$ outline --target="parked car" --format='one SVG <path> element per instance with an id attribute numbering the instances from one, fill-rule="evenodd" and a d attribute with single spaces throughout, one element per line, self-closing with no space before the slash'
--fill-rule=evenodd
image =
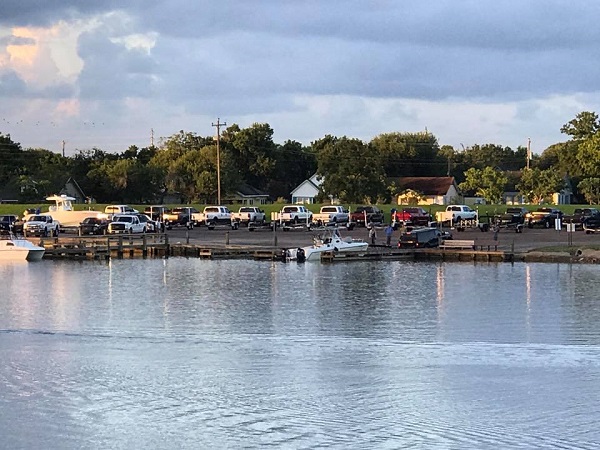
<path id="1" fill-rule="evenodd" d="M 425 227 L 423 228 L 414 228 L 401 234 L 398 243 L 398 248 L 429 248 L 438 247 L 445 237 L 440 230 L 436 228 Z"/>
<path id="2" fill-rule="evenodd" d="M 400 211 L 396 211 L 392 218 L 396 222 L 403 223 L 406 225 L 424 226 L 428 226 L 433 219 L 431 214 L 428 211 L 421 207 L 405 207 Z"/>
<path id="3" fill-rule="evenodd" d="M 25 235 L 42 236 L 58 236 L 60 229 L 60 223 L 47 214 L 42 214 L 38 215 L 31 215 L 23 225 L 23 231 Z"/>
<path id="4" fill-rule="evenodd" d="M 510 207 L 506 209 L 506 212 L 495 217 L 495 224 L 500 228 L 514 229 L 518 233 L 522 231 L 523 226 L 526 220 L 526 216 L 529 212 L 526 208 L 522 207 Z"/>
<path id="5" fill-rule="evenodd" d="M 532 228 L 538 226 L 548 229 L 549 228 L 554 228 L 556 219 L 558 218 L 562 219 L 563 215 L 563 212 L 555 208 L 546 207 L 542 207 L 532 212 L 527 213 L 526 218 L 528 228 Z"/>
<path id="6" fill-rule="evenodd" d="M 108 234 L 131 233 L 146 233 L 146 228 L 145 224 L 141 223 L 137 215 L 131 214 L 125 215 L 115 215 L 112 220 L 109 224 L 108 229 Z"/>
<path id="7" fill-rule="evenodd" d="M 109 223 L 110 223 L 107 219 L 103 219 L 94 217 L 87 217 L 79 224 L 80 230 L 81 235 L 103 235 L 107 233 Z"/>
<path id="8" fill-rule="evenodd" d="M 310 224 L 313 219 L 313 213 L 304 206 L 300 205 L 284 205 L 279 214 L 280 219 L 283 225 L 293 225 Z"/>
<path id="9" fill-rule="evenodd" d="M 6 231 L 9 232 L 14 232 L 13 229 L 14 223 L 18 221 L 18 216 L 14 215 L 1 215 L 0 218 L 0 230 Z"/>
<path id="10" fill-rule="evenodd" d="M 563 215 L 562 220 L 562 225 L 565 226 L 570 223 L 575 224 L 576 229 L 579 228 L 583 228 L 584 222 L 591 218 L 600 217 L 600 211 L 595 208 L 576 208 L 572 215 Z"/>
<path id="11" fill-rule="evenodd" d="M 477 219 L 478 215 L 477 212 L 467 205 L 447 205 L 446 210 L 442 213 L 442 220 L 437 220 L 442 222 L 446 221 L 450 221 L 455 224 L 464 221 L 469 221 Z"/>
<path id="12" fill-rule="evenodd" d="M 596 215 L 588 217 L 587 218 L 583 220 L 582 224 L 583 230 L 584 230 L 586 234 L 593 234 L 597 232 L 600 232 L 600 215 Z"/>
<path id="13" fill-rule="evenodd" d="M 155 233 L 161 231 L 161 229 L 160 222 L 154 220 L 149 216 L 146 214 L 138 213 L 136 214 L 135 214 L 139 219 L 141 223 L 145 225 L 146 229 L 146 232 L 153 233 Z"/>
<path id="14" fill-rule="evenodd" d="M 384 214 L 377 206 L 371 205 L 366 205 L 364 206 L 358 206 L 350 215 L 350 221 L 358 225 L 365 226 L 369 223 L 374 223 L 376 224 L 384 222 Z"/>
<path id="15" fill-rule="evenodd" d="M 152 205 L 144 208 L 144 214 L 148 215 L 152 220 L 160 222 L 164 222 L 163 214 L 170 212 L 169 211 L 168 207 L 164 205 Z"/>
<path id="16" fill-rule="evenodd" d="M 185 226 L 188 228 L 193 228 L 193 226 L 198 224 L 199 221 L 194 219 L 195 216 L 200 215 L 200 213 L 196 208 L 192 207 L 176 207 L 169 211 L 164 211 L 163 216 L 164 222 L 167 228 L 171 228 L 176 225 Z"/>

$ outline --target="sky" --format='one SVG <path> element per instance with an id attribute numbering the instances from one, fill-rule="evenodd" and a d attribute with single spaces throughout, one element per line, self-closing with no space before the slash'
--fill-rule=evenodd
<path id="1" fill-rule="evenodd" d="M 292 139 L 306 145 L 329 134 L 357 138 L 366 142 L 383 133 L 428 131 L 437 137 L 439 143 L 457 148 L 489 143 L 516 148 L 530 141 L 533 153 L 540 153 L 551 144 L 569 140 L 559 129 L 582 111 L 600 112 L 600 3 L 587 0 L 345 0 L 223 0 L 217 1 L 163 0 L 1 0 L 0 5 L 0 131 L 26 148 L 43 148 L 68 155 L 96 147 L 108 152 L 122 152 L 132 145 L 142 148 L 184 130 L 203 136 L 215 135 L 217 121 L 246 128 L 255 123 L 268 123 L 273 129 L 276 144 Z"/>

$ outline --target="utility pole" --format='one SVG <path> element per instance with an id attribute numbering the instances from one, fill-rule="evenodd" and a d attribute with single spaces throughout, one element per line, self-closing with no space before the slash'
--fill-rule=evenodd
<path id="1" fill-rule="evenodd" d="M 62 140 L 62 156 L 65 157 L 65 144 L 66 144 L 65 140 Z"/>
<path id="2" fill-rule="evenodd" d="M 150 143 L 151 147 L 154 147 L 154 131 L 152 127 L 151 130 L 151 134 Z"/>
<path id="3" fill-rule="evenodd" d="M 220 126 L 226 126 L 225 122 L 221 123 L 218 117 L 216 124 L 212 123 L 212 127 L 216 127 L 217 132 L 216 136 L 217 168 L 217 197 L 218 195 L 217 201 L 218 205 L 221 205 L 221 193 L 220 170 Z"/>
<path id="4" fill-rule="evenodd" d="M 528 138 L 527 149 L 526 164 L 526 168 L 528 169 L 530 168 L 531 150 L 531 140 L 532 139 Z"/>

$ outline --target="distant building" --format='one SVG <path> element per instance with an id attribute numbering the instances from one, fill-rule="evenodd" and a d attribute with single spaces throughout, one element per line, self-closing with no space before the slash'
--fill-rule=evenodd
<path id="1" fill-rule="evenodd" d="M 262 191 L 247 184 L 243 184 L 239 186 L 234 195 L 228 196 L 226 201 L 230 204 L 253 205 L 263 205 L 269 203 L 269 195 Z"/>
<path id="2" fill-rule="evenodd" d="M 75 201 L 72 203 L 89 203 L 88 199 L 84 192 L 76 181 L 76 180 L 71 177 L 66 181 L 65 185 L 59 194 L 61 195 L 64 194 L 71 197 L 75 198 Z"/>
<path id="3" fill-rule="evenodd" d="M 320 192 L 320 187 L 323 181 L 315 173 L 313 176 L 303 182 L 291 192 L 291 202 L 294 204 L 314 204 Z"/>
<path id="4" fill-rule="evenodd" d="M 388 180 L 388 184 L 395 184 L 396 188 L 396 199 L 398 205 L 441 205 L 450 204 L 458 201 L 460 194 L 457 186 L 454 177 L 401 177 Z"/>

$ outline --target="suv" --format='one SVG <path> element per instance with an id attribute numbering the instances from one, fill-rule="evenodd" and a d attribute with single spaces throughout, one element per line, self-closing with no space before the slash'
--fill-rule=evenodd
<path id="1" fill-rule="evenodd" d="M 436 228 L 416 228 L 402 234 L 398 242 L 398 248 L 431 248 L 439 246 L 443 238 L 442 232 Z"/>

